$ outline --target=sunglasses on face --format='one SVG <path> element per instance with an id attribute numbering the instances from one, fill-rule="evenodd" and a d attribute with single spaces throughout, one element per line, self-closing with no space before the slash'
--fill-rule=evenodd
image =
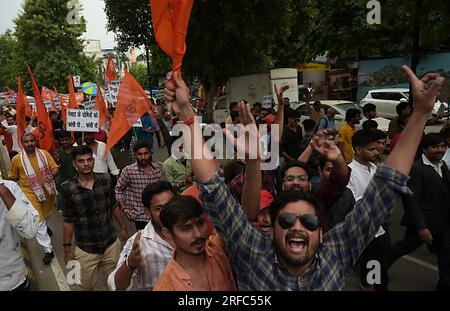
<path id="1" fill-rule="evenodd" d="M 297 219 L 298 218 L 303 227 L 310 231 L 314 231 L 318 229 L 320 224 L 318 216 L 310 214 L 297 215 L 292 213 L 284 213 L 279 215 L 277 219 L 279 224 L 282 229 L 288 229 L 294 226 Z"/>

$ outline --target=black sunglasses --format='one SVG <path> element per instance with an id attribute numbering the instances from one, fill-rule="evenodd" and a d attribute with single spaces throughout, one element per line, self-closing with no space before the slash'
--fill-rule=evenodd
<path id="1" fill-rule="evenodd" d="M 283 213 L 278 216 L 278 223 L 282 229 L 288 229 L 294 226 L 295 223 L 297 218 L 298 218 L 300 222 L 306 229 L 310 231 L 314 231 L 318 229 L 320 224 L 320 222 L 318 216 L 310 214 L 298 215 L 291 213 Z"/>

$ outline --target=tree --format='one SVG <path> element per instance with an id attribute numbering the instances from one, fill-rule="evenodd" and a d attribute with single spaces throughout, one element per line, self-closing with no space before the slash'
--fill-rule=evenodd
<path id="1" fill-rule="evenodd" d="M 64 0 L 26 0 L 23 6 L 23 11 L 15 21 L 16 27 L 15 34 L 18 40 L 17 52 L 23 66 L 27 63 L 31 66 L 38 82 L 50 88 L 54 83 L 61 92 L 67 92 L 67 78 L 69 74 L 81 76 L 82 80 L 98 82 L 97 66 L 94 59 L 83 54 L 83 41 L 80 36 L 86 31 L 86 21 L 82 16 L 78 24 L 69 24 L 68 18 L 69 14 L 68 2 Z M 24 74 L 24 87 L 30 89 L 29 77 Z"/>
<path id="2" fill-rule="evenodd" d="M 412 52 L 412 43 L 414 35 L 414 26 L 416 19 L 419 27 L 419 38 L 420 44 L 418 48 L 419 56 L 429 53 L 445 51 L 450 48 L 450 35 L 448 31 L 450 24 L 448 17 L 450 13 L 450 3 L 446 1 L 417 0 L 413 1 L 407 0 L 386 0 L 381 2 L 381 24 L 369 25 L 366 18 L 369 11 L 366 7 L 367 0 L 341 0 L 338 5 L 335 0 L 316 0 L 312 5 L 317 13 L 308 44 L 310 48 L 310 56 L 314 56 L 328 50 L 334 56 L 356 60 L 373 57 L 389 57 L 410 56 Z"/>
<path id="3" fill-rule="evenodd" d="M 134 63 L 136 64 L 132 64 L 129 70 L 130 74 L 135 78 L 144 89 L 150 89 L 150 85 L 148 84 L 147 69 L 146 65 L 138 63 Z"/>
<path id="4" fill-rule="evenodd" d="M 124 51 L 128 50 L 131 47 L 139 47 L 143 46 L 146 52 L 147 67 L 148 79 L 150 79 L 150 45 L 155 44 L 155 42 L 152 31 L 152 26 L 149 0 L 104 0 L 105 4 L 105 11 L 108 20 L 107 27 L 108 30 L 114 32 L 119 45 L 119 50 Z"/>
<path id="5" fill-rule="evenodd" d="M 4 86 L 8 86 L 14 88 L 17 84 L 16 78 L 20 72 L 20 64 L 19 60 L 17 56 L 17 49 L 18 43 L 16 38 L 12 34 L 11 30 L 7 30 L 3 35 L 0 35 L 0 89 L 4 89 L 5 92 Z"/>

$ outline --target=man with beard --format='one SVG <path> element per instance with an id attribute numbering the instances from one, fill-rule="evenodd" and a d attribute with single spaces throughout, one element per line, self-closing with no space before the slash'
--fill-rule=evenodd
<path id="1" fill-rule="evenodd" d="M 44 249 L 43 264 L 48 265 L 54 257 L 53 248 L 51 242 L 52 231 L 48 228 L 46 219 L 52 214 L 55 203 L 56 193 L 56 185 L 54 181 L 54 177 L 58 172 L 59 168 L 52 157 L 47 151 L 37 148 L 37 141 L 35 136 L 30 133 L 25 133 L 21 138 L 23 150 L 12 159 L 11 166 L 8 176 L 8 179 L 18 182 L 21 189 L 37 211 L 39 211 L 40 221 L 36 238 L 38 242 Z"/>
<path id="2" fill-rule="evenodd" d="M 162 180 L 162 171 L 160 165 L 152 161 L 152 152 L 150 147 L 147 142 L 141 141 L 137 141 L 133 147 L 134 155 L 135 153 L 136 163 L 126 166 L 122 171 L 116 186 L 115 189 L 116 198 L 119 205 L 125 213 L 128 218 L 135 223 L 136 230 L 143 230 L 151 218 L 145 211 L 146 209 L 142 201 L 142 193 L 146 186 Z"/>
<path id="3" fill-rule="evenodd" d="M 127 230 L 121 216 L 120 211 L 117 207 L 111 185 L 111 178 L 109 174 L 93 173 L 94 161 L 92 150 L 86 146 L 81 146 L 73 149 L 72 153 L 74 161 L 74 165 L 77 170 L 78 174 L 61 185 L 61 194 L 64 223 L 63 245 L 64 249 L 64 259 L 66 263 L 72 260 L 77 260 L 80 265 L 80 285 L 83 290 L 93 290 L 97 284 L 99 268 L 102 270 L 104 284 L 107 288 L 107 279 L 110 273 L 114 270 L 120 253 L 121 245 L 117 238 L 117 233 L 113 221 L 113 216 L 120 227 L 120 238 L 124 243 L 128 237 Z M 76 252 L 72 253 L 72 237 L 75 232 Z"/>
<path id="4" fill-rule="evenodd" d="M 378 140 L 383 137 L 383 133 L 378 131 L 366 130 L 359 130 L 352 136 L 352 143 L 354 151 L 354 160 L 348 165 L 351 169 L 351 176 L 347 187 L 351 190 L 356 201 L 361 200 L 378 167 L 373 163 L 379 155 Z M 376 260 L 382 262 L 388 253 L 390 246 L 390 238 L 387 224 L 383 224 L 375 235 L 374 238 L 364 251 L 360 259 L 360 277 L 361 287 L 363 290 L 372 289 L 367 281 L 367 276 L 370 271 L 367 267 L 367 263 L 372 260 Z M 375 290 L 387 290 L 387 274 L 384 263 L 381 266 L 381 284 L 374 284 Z"/>
<path id="5" fill-rule="evenodd" d="M 205 212 L 204 212 L 200 203 L 194 198 L 190 196 L 175 196 L 169 202 L 161 211 L 160 216 L 160 220 L 163 226 L 163 234 L 169 236 L 173 241 L 175 245 L 175 251 L 173 255 L 173 259 L 169 261 L 163 273 L 154 288 L 155 291 L 231 291 L 236 290 L 236 286 L 227 253 L 221 240 L 217 235 L 209 235 Z"/>
<path id="6" fill-rule="evenodd" d="M 93 152 L 93 156 L 95 161 L 94 168 L 94 173 L 106 173 L 110 172 L 116 178 L 118 178 L 120 172 L 116 165 L 112 155 L 111 151 L 106 151 L 106 144 L 100 141 L 95 140 L 95 132 L 84 132 L 84 142 L 83 139 L 83 132 L 75 132 L 75 138 L 77 142 L 76 145 L 80 146 L 83 144 L 88 146 Z"/>
<path id="7" fill-rule="evenodd" d="M 200 185 L 200 195 L 204 208 L 210 216 L 215 228 L 229 251 L 240 290 L 340 290 L 344 287 L 347 274 L 364 249 L 370 242 L 381 224 L 385 223 L 390 217 L 396 201 L 404 193 L 410 193 L 406 184 L 421 134 L 443 84 L 444 80 L 439 74 L 429 73 L 419 80 L 408 67 L 403 67 L 410 80 L 415 107 L 410 123 L 406 127 L 398 144 L 383 164 L 380 165 L 362 199 L 358 201 L 353 211 L 348 214 L 344 221 L 324 234 L 320 227 L 321 205 L 314 197 L 302 191 L 289 191 L 278 196 L 269 208 L 273 227 L 273 240 L 253 227 L 223 181 L 210 154 L 191 159 L 192 169 Z M 182 122 L 190 126 L 191 132 L 191 150 L 204 147 L 204 143 L 199 126 L 189 102 L 189 91 L 178 72 L 169 72 L 166 77 L 165 98 L 173 103 L 173 108 Z M 318 133 L 312 140 L 315 149 L 322 155 L 337 154 L 334 142 L 326 139 L 325 133 Z M 246 109 L 250 114 L 250 108 L 247 104 Z M 164 225 L 162 214 L 160 219 Z"/>
<path id="8" fill-rule="evenodd" d="M 324 231 L 328 231 L 330 224 L 330 213 L 334 205 L 341 197 L 345 191 L 350 176 L 349 171 L 340 150 L 334 143 L 329 143 L 330 147 L 326 155 L 326 159 L 332 163 L 332 169 L 329 178 L 322 178 L 318 191 L 314 194 L 321 203 L 323 210 L 323 218 L 321 224 Z M 282 191 L 301 190 L 307 192 L 311 192 L 312 186 L 310 179 L 311 175 L 308 165 L 300 161 L 293 161 L 288 163 L 282 168 L 281 175 L 283 179 L 282 186 Z M 311 154 L 314 149 L 310 147 L 298 158 L 301 159 L 307 154 Z M 320 135 L 325 137 L 331 133 L 327 130 L 318 132 Z"/>
<path id="9" fill-rule="evenodd" d="M 442 159 L 447 147 L 444 140 L 439 134 L 431 133 L 424 136 L 421 143 L 422 157 L 415 162 L 411 172 L 408 184 L 415 196 L 404 199 L 405 215 L 401 223 L 407 226 L 404 239 L 393 245 L 388 259 L 387 266 L 391 266 L 398 258 L 410 253 L 425 243 L 429 249 L 436 253 L 438 260 L 439 277 L 438 290 L 450 290 L 450 174 L 448 168 Z"/>
<path id="10" fill-rule="evenodd" d="M 173 241 L 162 233 L 162 227 L 159 216 L 162 208 L 167 204 L 174 195 L 174 191 L 171 184 L 166 181 L 160 181 L 146 186 L 142 194 L 142 202 L 145 207 L 145 212 L 149 214 L 151 220 L 142 231 L 139 231 L 128 240 L 122 251 L 116 268 L 110 275 L 108 279 L 108 285 L 110 290 L 130 290 L 136 282 L 138 290 L 151 290 L 157 282 L 171 258 L 174 251 Z"/>

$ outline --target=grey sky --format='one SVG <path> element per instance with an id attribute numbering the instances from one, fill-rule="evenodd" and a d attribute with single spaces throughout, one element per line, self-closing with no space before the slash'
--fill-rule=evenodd
<path id="1" fill-rule="evenodd" d="M 100 39 L 102 49 L 109 48 L 114 48 L 116 45 L 114 38 L 114 34 L 106 31 L 106 15 L 104 11 L 104 0 L 80 0 L 83 7 L 82 15 L 84 16 L 87 21 L 87 30 L 83 37 L 85 39 Z M 7 28 L 13 29 L 14 25 L 13 21 L 22 9 L 22 4 L 25 0 L 0 0 L 0 34 L 4 32 Z"/>

